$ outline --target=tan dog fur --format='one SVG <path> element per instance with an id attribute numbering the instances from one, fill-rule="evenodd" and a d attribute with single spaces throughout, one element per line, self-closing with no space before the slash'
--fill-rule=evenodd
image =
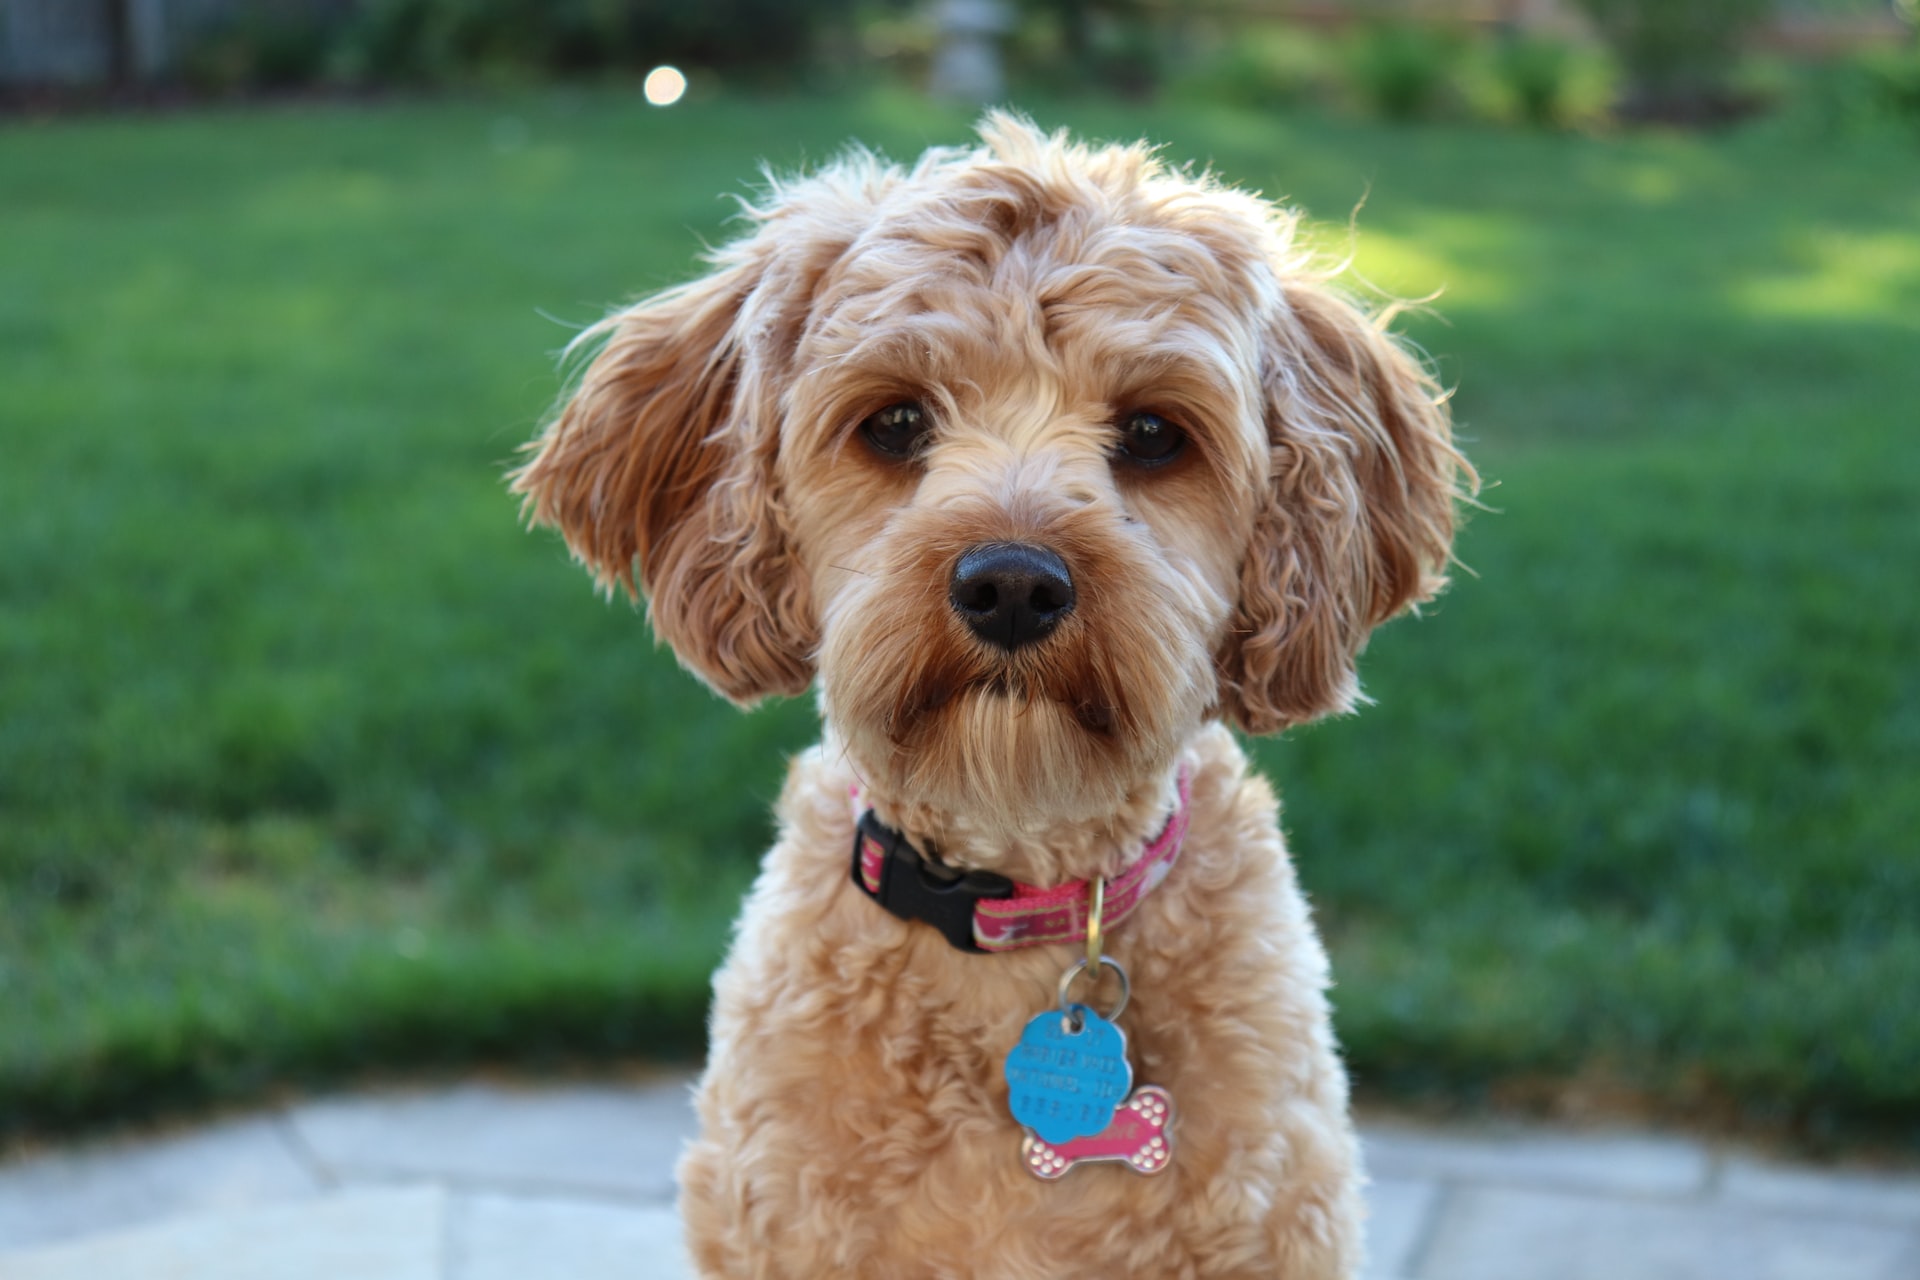
<path id="1" fill-rule="evenodd" d="M 737 703 L 818 686 L 826 737 L 793 764 L 778 810 L 780 828 L 717 983 L 709 1064 L 698 1094 L 703 1133 L 681 1162 L 682 1209 L 696 1265 L 709 1278 L 1339 1277 L 1360 1266 L 1360 1177 L 1326 1002 L 1327 966 L 1280 838 L 1275 802 L 1221 722 L 1267 733 L 1356 703 L 1355 659 L 1371 628 L 1441 587 L 1464 464 L 1452 448 L 1443 400 L 1424 370 L 1310 263 L 1291 213 L 1209 179 L 1166 168 L 1145 146 L 1088 148 L 993 115 L 976 150 L 936 150 L 905 170 L 856 152 L 814 176 L 773 185 L 746 236 L 714 253 L 712 274 L 613 315 L 589 336 L 605 344 L 514 480 L 536 521 L 557 525 L 603 584 L 647 594 L 655 629 L 692 671 Z M 1191 834 L 1174 872 L 1108 940 L 1135 990 L 1124 1018 L 1138 1081 L 1167 1086 L 1179 1107 L 1175 1160 L 1157 1177 L 1099 1165 L 1044 1184 L 1021 1168 L 1001 1064 L 1026 1020 L 1051 1004 L 1071 946 L 972 956 L 881 910 L 849 884 L 853 785 L 883 820 L 947 862 L 1045 885 L 1121 871 L 1166 818 L 1182 766 L 1193 777 Z M 1042 543 L 1070 564 L 1078 603 L 1050 637 L 1009 654 L 976 640 L 946 603 L 951 566 L 974 543 Z M 1149 472 L 1115 459 L 1116 420 L 1145 409 L 1181 425 L 1190 442 L 1176 463 Z M 907 462 L 880 455 L 857 431 L 881 407 L 917 400 L 935 423 L 928 448 Z"/>

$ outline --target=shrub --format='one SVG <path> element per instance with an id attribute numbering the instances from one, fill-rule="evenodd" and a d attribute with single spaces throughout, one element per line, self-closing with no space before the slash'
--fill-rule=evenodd
<path id="1" fill-rule="evenodd" d="M 1493 69 L 1507 99 L 1518 118 L 1535 127 L 1556 127 L 1566 122 L 1571 113 L 1577 62 L 1576 51 L 1559 41 L 1521 36 L 1500 42 L 1493 57 Z"/>
<path id="2" fill-rule="evenodd" d="M 1083 67 L 1096 85 L 1129 99 L 1151 98 L 1166 78 L 1168 59 L 1168 34 L 1152 15 L 1123 12 L 1108 15 L 1094 24 Z"/>
<path id="3" fill-rule="evenodd" d="M 1701 119 L 1725 114 L 1734 107 L 1725 83 L 1747 33 L 1772 9 L 1772 0 L 1578 0 L 1619 59 L 1630 83 L 1622 113 L 1642 118 Z"/>
<path id="4" fill-rule="evenodd" d="M 553 75 L 677 62 L 757 74 L 791 71 L 808 59 L 822 26 L 849 17 L 855 0 L 704 0 L 698 5 L 669 0 L 360 0 L 358 4 L 320 7 L 291 19 L 287 6 L 262 0 L 206 33 L 185 59 L 194 79 L 221 87 L 272 87 L 328 77 L 349 82 L 431 82 L 492 74 Z"/>
<path id="5" fill-rule="evenodd" d="M 1422 25 L 1385 23 L 1363 29 L 1350 44 L 1346 61 L 1352 90 L 1366 107 L 1388 120 L 1405 121 L 1430 116 L 1439 109 L 1463 50 L 1462 42 L 1451 33 Z"/>
<path id="6" fill-rule="evenodd" d="M 310 10 L 263 6 L 245 8 L 206 27 L 186 49 L 179 65 L 182 79 L 203 91 L 226 92 L 249 87 L 279 88 L 308 84 L 319 78 L 327 60 L 331 34 L 325 16 Z"/>
<path id="7" fill-rule="evenodd" d="M 1778 94 L 1783 102 L 1782 124 L 1790 131 L 1828 138 L 1865 134 L 1903 125 L 1920 130 L 1920 47 L 1881 46 L 1829 62 L 1781 68 Z"/>
<path id="8" fill-rule="evenodd" d="M 1335 58 L 1322 39 L 1299 29 L 1280 26 L 1257 26 L 1234 32 L 1215 55 L 1201 60 L 1172 85 L 1175 95 L 1183 100 L 1215 102 L 1250 109 L 1291 109 L 1331 96 L 1338 80 Z"/>
<path id="9" fill-rule="evenodd" d="M 1920 44 L 1909 44 L 1903 47 L 1887 47 L 1874 50 L 1862 56 L 1860 64 L 1869 85 L 1872 99 L 1887 114 L 1920 126 Z"/>
<path id="10" fill-rule="evenodd" d="M 1011 0 L 1007 7 L 1016 20 L 1003 47 L 1016 79 L 1044 92 L 1057 92 L 1064 88 L 1094 88 L 1134 99 L 1149 98 L 1166 83 L 1179 41 L 1180 15 L 1171 6 L 1157 6 L 1137 0 Z M 891 0 L 902 7 L 919 7 L 915 0 Z"/>

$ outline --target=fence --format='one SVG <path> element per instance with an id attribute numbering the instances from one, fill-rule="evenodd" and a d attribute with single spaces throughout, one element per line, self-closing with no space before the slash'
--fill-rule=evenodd
<path id="1" fill-rule="evenodd" d="M 101 84 L 153 79 L 172 69 L 183 47 L 210 25 L 244 10 L 278 9 L 302 13 L 342 7 L 351 0 L 0 0 L 0 84 Z"/>
<path id="2" fill-rule="evenodd" d="M 349 9 L 360 0 L 0 0 L 0 85 L 93 85 L 148 80 L 166 76 L 199 32 L 242 11 L 312 15 Z M 1765 43 L 1812 53 L 1898 37 L 1903 29 L 1894 7 L 1896 2 L 1914 6 L 1917 0 L 1779 0 L 1775 22 L 1761 35 Z M 1575 0 L 1396 0 L 1395 11 L 1445 21 L 1527 28 L 1562 34 L 1582 28 Z M 1323 27 L 1339 27 L 1388 6 L 1344 0 L 1143 0 L 1146 9 L 1243 18 L 1278 18 Z"/>

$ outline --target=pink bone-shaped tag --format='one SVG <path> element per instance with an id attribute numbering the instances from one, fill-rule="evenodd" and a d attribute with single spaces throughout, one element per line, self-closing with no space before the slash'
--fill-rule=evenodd
<path id="1" fill-rule="evenodd" d="M 1154 1174 L 1166 1168 L 1171 1158 L 1174 1109 L 1171 1097 L 1162 1087 L 1149 1085 L 1138 1087 L 1114 1113 L 1114 1118 L 1101 1133 L 1057 1145 L 1048 1144 L 1028 1129 L 1022 1145 L 1022 1157 L 1029 1170 L 1042 1179 L 1055 1180 L 1080 1163 L 1119 1161 L 1140 1174 Z"/>

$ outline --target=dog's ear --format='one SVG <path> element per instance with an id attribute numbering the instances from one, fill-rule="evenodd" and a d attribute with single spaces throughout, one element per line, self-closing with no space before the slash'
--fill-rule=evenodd
<path id="1" fill-rule="evenodd" d="M 1372 628 L 1444 587 L 1460 477 L 1473 473 L 1453 447 L 1445 397 L 1423 366 L 1360 308 L 1315 277 L 1295 277 L 1285 283 L 1282 303 L 1266 334 L 1263 385 L 1271 465 L 1240 583 L 1240 598 L 1219 658 L 1222 711 L 1249 733 L 1267 733 L 1352 707 L 1360 697 L 1354 663 Z"/>
<path id="2" fill-rule="evenodd" d="M 567 403 L 528 448 L 532 455 L 510 478 L 533 523 L 556 526 L 604 589 L 646 596 L 654 630 L 688 668 L 723 696 L 745 706 L 767 695 L 802 693 L 811 680 L 817 636 L 804 573 L 793 553 L 773 475 L 779 436 L 779 392 L 825 247 L 762 226 L 758 233 L 715 254 L 714 274 L 617 312 L 581 338 L 603 342 Z M 777 210 L 751 212 L 765 224 L 777 220 Z"/>

